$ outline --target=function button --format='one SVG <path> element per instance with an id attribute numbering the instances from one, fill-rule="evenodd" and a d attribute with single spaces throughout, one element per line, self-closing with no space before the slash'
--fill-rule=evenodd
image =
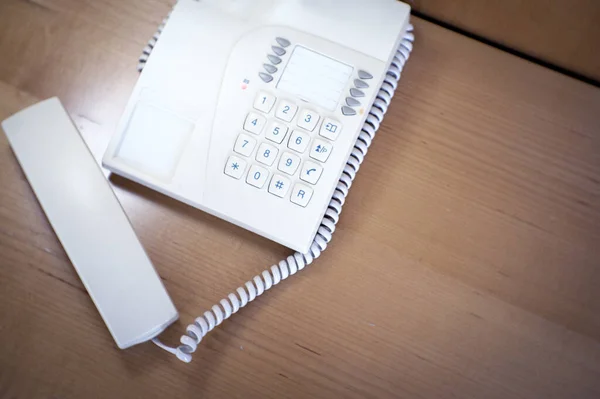
<path id="1" fill-rule="evenodd" d="M 272 46 L 272 51 L 278 56 L 284 56 L 282 55 L 286 54 L 286 50 L 285 50 L 281 47 L 276 46 Z"/>
<path id="2" fill-rule="evenodd" d="M 243 126 L 244 130 L 257 135 L 260 134 L 267 120 L 262 116 L 254 112 L 250 112 L 247 116 Z"/>
<path id="3" fill-rule="evenodd" d="M 374 77 L 369 73 L 363 70 L 359 70 L 358 73 L 359 78 L 362 79 L 366 80 L 371 79 Z"/>
<path id="4" fill-rule="evenodd" d="M 309 155 L 312 158 L 322 162 L 326 162 L 332 151 L 332 147 L 331 143 L 322 140 L 316 139 L 313 144 L 312 148 Z"/>
<path id="5" fill-rule="evenodd" d="M 315 112 L 311 110 L 306 109 L 302 109 L 300 113 L 297 121 L 297 125 L 302 128 L 312 132 L 318 123 L 320 118 L 320 116 Z"/>
<path id="6" fill-rule="evenodd" d="M 282 60 L 278 57 L 274 55 L 268 54 L 267 57 L 270 62 L 275 65 L 276 65 L 280 64 Z"/>
<path id="7" fill-rule="evenodd" d="M 357 98 L 366 96 L 364 95 L 366 94 L 362 91 L 356 88 L 351 88 L 350 91 L 351 96 Z"/>
<path id="8" fill-rule="evenodd" d="M 254 108 L 265 113 L 269 113 L 273 107 L 276 101 L 276 97 L 273 95 L 263 91 L 260 91 L 257 95 L 254 102 Z"/>
<path id="9" fill-rule="evenodd" d="M 323 171 L 323 167 L 316 163 L 311 161 L 306 161 L 304 164 L 300 173 L 300 179 L 314 185 L 317 183 Z"/>
<path id="10" fill-rule="evenodd" d="M 287 122 L 290 122 L 293 118 L 297 111 L 298 107 L 293 103 L 285 100 L 281 100 L 276 110 L 275 115 L 278 118 Z"/>
<path id="11" fill-rule="evenodd" d="M 365 82 L 359 79 L 355 79 L 354 82 L 355 87 L 360 89 L 367 88 L 370 86 Z"/>
<path id="12" fill-rule="evenodd" d="M 293 203 L 298 205 L 305 208 L 308 204 L 313 194 L 313 190 L 306 185 L 300 183 L 296 183 L 294 187 L 291 194 L 290 201 Z"/>
<path id="13" fill-rule="evenodd" d="M 354 107 L 360 105 L 360 102 L 352 97 L 347 97 L 346 100 L 346 104 L 349 106 Z"/>
<path id="14" fill-rule="evenodd" d="M 278 174 L 275 174 L 272 179 L 269 185 L 268 192 L 279 197 L 284 197 L 287 193 L 291 185 L 290 180 L 283 176 Z"/>
<path id="15" fill-rule="evenodd" d="M 268 83 L 272 81 L 273 79 L 273 77 L 269 74 L 263 72 L 259 72 L 259 77 L 266 83 Z"/>
<path id="16" fill-rule="evenodd" d="M 269 174 L 268 170 L 260 166 L 256 165 L 252 165 L 250 169 L 246 178 L 246 182 L 251 185 L 260 189 L 264 186 Z"/>
<path id="17" fill-rule="evenodd" d="M 277 36 L 276 41 L 281 47 L 288 47 L 290 45 L 290 41 L 284 38 L 278 37 Z"/>
<path id="18" fill-rule="evenodd" d="M 243 174 L 246 167 L 246 161 L 235 156 L 230 156 L 227 161 L 224 171 L 225 174 L 232 177 L 236 179 L 240 179 Z"/>
<path id="19" fill-rule="evenodd" d="M 347 106 L 342 106 L 341 108 L 342 114 L 347 116 L 351 116 L 356 114 L 356 112 L 354 109 Z"/>
<path id="20" fill-rule="evenodd" d="M 276 72 L 277 72 L 278 69 L 274 66 L 270 64 L 265 64 L 267 63 L 263 64 L 264 69 L 269 73 L 272 74 Z"/>
<path id="21" fill-rule="evenodd" d="M 235 143 L 234 148 L 235 152 L 245 156 L 250 156 L 256 144 L 256 140 L 253 138 L 243 133 L 241 133 L 238 137 Z"/>
<path id="22" fill-rule="evenodd" d="M 323 123 L 321 126 L 319 133 L 321 136 L 331 140 L 336 140 L 341 131 L 342 127 L 341 123 L 333 119 L 329 118 L 325 118 Z"/>

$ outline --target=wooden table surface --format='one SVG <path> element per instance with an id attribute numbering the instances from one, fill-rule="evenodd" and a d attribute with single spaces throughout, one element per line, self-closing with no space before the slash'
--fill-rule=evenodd
<path id="1" fill-rule="evenodd" d="M 600 90 L 415 18 L 417 42 L 391 107 L 352 188 L 333 241 L 318 261 L 261 297 L 208 335 L 188 365 L 148 343 L 123 351 L 117 349 L 44 216 L 4 137 L 0 134 L 0 396 L 10 398 L 242 397 L 447 398 L 598 398 L 600 390 Z M 0 3 L 0 120 L 38 99 L 59 95 L 96 157 L 100 158 L 136 80 L 136 59 L 145 42 L 170 7 L 173 1 L 113 0 L 6 0 Z M 112 178 L 116 193 L 180 312 L 181 320 L 165 333 L 165 340 L 174 344 L 188 323 L 246 280 L 290 253 L 288 249 L 126 180 Z"/>

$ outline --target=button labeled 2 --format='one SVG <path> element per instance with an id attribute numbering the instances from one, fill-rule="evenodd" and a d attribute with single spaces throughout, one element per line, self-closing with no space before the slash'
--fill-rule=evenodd
<path id="1" fill-rule="evenodd" d="M 290 102 L 285 100 L 281 100 L 279 104 L 275 113 L 276 117 L 287 122 L 290 122 L 296 114 L 298 107 L 294 104 Z"/>

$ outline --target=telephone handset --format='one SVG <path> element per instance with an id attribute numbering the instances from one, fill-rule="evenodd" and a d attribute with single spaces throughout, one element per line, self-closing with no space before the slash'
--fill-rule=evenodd
<path id="1" fill-rule="evenodd" d="M 410 7 L 394 0 L 296 1 L 259 0 L 255 1 L 179 0 L 157 41 L 153 40 L 140 61 L 143 70 L 102 163 L 112 171 L 290 247 L 298 251 L 254 277 L 189 324 L 177 348 L 166 346 L 156 337 L 179 316 L 119 204 L 58 99 L 50 99 L 22 111 L 2 123 L 5 133 L 44 211 L 120 349 L 149 340 L 188 363 L 205 334 L 268 289 L 312 263 L 329 244 L 348 191 L 391 100 L 404 65 L 411 52 L 414 38 L 408 19 Z"/>

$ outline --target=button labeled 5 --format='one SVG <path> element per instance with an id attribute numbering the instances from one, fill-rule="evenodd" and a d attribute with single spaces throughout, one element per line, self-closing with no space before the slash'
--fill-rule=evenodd
<path id="1" fill-rule="evenodd" d="M 260 134 L 267 120 L 262 116 L 254 112 L 250 112 L 247 116 L 243 126 L 244 130 L 257 135 Z"/>
<path id="2" fill-rule="evenodd" d="M 320 116 L 315 112 L 307 109 L 303 109 L 300 113 L 297 121 L 297 125 L 302 128 L 312 132 L 316 126 L 320 118 Z"/>
<path id="3" fill-rule="evenodd" d="M 290 102 L 285 100 L 281 100 L 279 104 L 275 113 L 276 117 L 289 123 L 293 118 L 297 111 L 298 107 L 294 104 Z"/>
<path id="4" fill-rule="evenodd" d="M 256 140 L 248 135 L 243 133 L 241 133 L 238 137 L 235 143 L 234 148 L 235 152 L 245 156 L 250 156 L 256 144 Z"/>
<path id="5" fill-rule="evenodd" d="M 304 152 L 308 146 L 310 140 L 310 136 L 306 133 L 296 130 L 294 130 L 290 136 L 288 143 L 289 148 L 300 153 Z"/>
<path id="6" fill-rule="evenodd" d="M 276 101 L 276 97 L 270 94 L 263 91 L 260 91 L 257 96 L 254 102 L 254 108 L 265 113 L 269 113 L 273 107 Z"/>
<path id="7" fill-rule="evenodd" d="M 287 126 L 277 121 L 272 121 L 269 125 L 265 133 L 266 139 L 281 144 L 287 134 L 288 128 Z"/>

